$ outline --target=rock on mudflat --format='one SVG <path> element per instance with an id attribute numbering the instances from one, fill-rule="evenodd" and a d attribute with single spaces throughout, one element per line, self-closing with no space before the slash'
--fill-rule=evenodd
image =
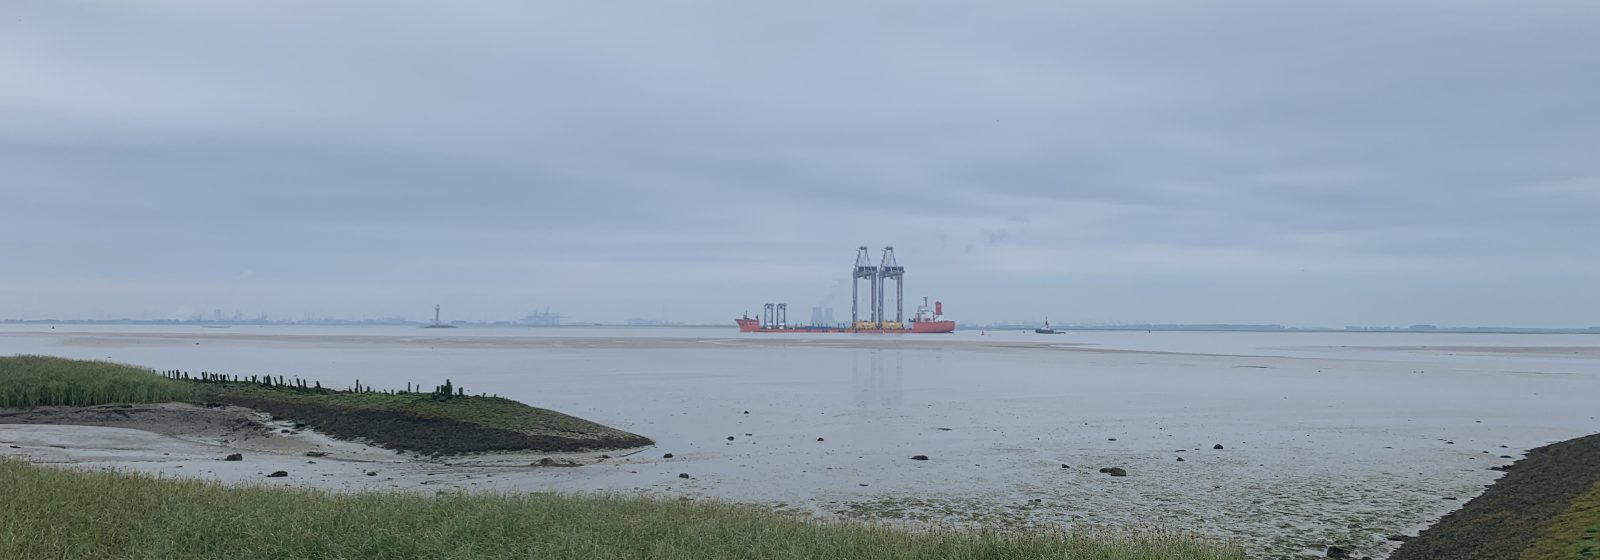
<path id="1" fill-rule="evenodd" d="M 224 461 L 242 461 L 243 457 L 241 453 L 235 453 L 227 455 L 224 459 Z"/>
<path id="2" fill-rule="evenodd" d="M 309 457 L 324 457 L 330 454 L 328 452 L 320 451 L 308 451 L 304 454 Z"/>
<path id="3" fill-rule="evenodd" d="M 288 477 L 288 472 L 279 470 L 281 471 L 276 471 L 270 474 L 266 475 L 269 478 L 277 478 Z"/>
<path id="4" fill-rule="evenodd" d="M 1118 467 L 1111 467 L 1107 468 L 1102 468 L 1099 472 L 1115 477 L 1123 477 L 1127 475 L 1125 469 Z"/>

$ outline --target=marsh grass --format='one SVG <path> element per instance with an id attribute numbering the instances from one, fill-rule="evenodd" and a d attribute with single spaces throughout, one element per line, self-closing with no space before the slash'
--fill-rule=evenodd
<path id="1" fill-rule="evenodd" d="M 449 381 L 431 391 L 380 390 L 360 385 L 344 390 L 328 388 L 302 379 L 266 376 L 231 376 L 207 372 L 192 375 L 182 371 L 157 372 L 129 365 L 39 356 L 0 357 L 0 408 L 26 408 L 51 405 L 76 406 L 169 402 L 186 402 L 202 405 L 237 405 L 289 419 L 336 437 L 363 440 L 392 449 L 431 455 L 449 455 L 495 451 L 521 451 L 564 452 L 625 449 L 653 444 L 648 438 L 561 413 L 494 396 L 470 395 Z"/>
<path id="2" fill-rule="evenodd" d="M 22 355 L 0 358 L 0 408 L 28 408 L 40 406 L 90 406 L 107 404 L 185 401 L 193 396 L 193 387 L 188 383 L 168 379 L 145 368 L 107 362 L 75 360 L 44 356 Z"/>
<path id="3" fill-rule="evenodd" d="M 0 557 L 38 559 L 75 558 L 181 559 L 188 558 L 363 558 L 745 559 L 749 558 L 870 560 L 915 558 L 1109 560 L 1242 560 L 1242 550 L 1183 535 L 1154 533 L 1136 535 L 1078 534 L 1056 531 L 994 532 L 949 530 L 918 532 L 859 523 L 819 522 L 731 504 L 612 496 L 536 494 L 496 495 L 381 493 L 334 494 L 320 491 L 259 487 L 230 487 L 202 481 L 164 479 L 110 472 L 86 472 L 33 466 L 0 459 L 0 486 L 10 493 L 0 512 Z"/>

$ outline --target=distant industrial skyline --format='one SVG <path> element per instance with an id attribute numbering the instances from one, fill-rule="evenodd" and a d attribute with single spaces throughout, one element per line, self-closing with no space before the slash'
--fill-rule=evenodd
<path id="1" fill-rule="evenodd" d="M 1313 331 L 1368 332 L 1578 332 L 1600 334 L 1600 325 L 1579 326 L 1569 325 L 1440 325 L 1429 323 L 1415 323 L 1404 325 L 1320 325 L 1296 324 L 1093 322 L 1062 321 L 1058 318 L 1054 323 L 1058 328 L 1098 330 L 1148 330 Z M 46 318 L 0 317 L 0 324 L 68 324 L 81 323 L 286 325 L 426 325 L 433 321 L 432 317 L 409 317 L 399 314 L 383 316 L 343 317 L 323 315 L 312 312 L 295 315 L 276 316 L 260 313 L 247 317 L 239 310 L 224 317 L 218 309 L 210 315 L 194 314 L 181 318 L 127 317 L 50 317 Z M 514 327 L 584 326 L 595 325 L 618 326 L 699 326 L 735 328 L 731 321 L 699 323 L 663 318 L 632 317 L 620 320 L 568 319 L 567 315 L 545 310 L 526 314 L 518 319 L 494 318 L 444 318 L 442 322 L 463 325 Z M 964 321 L 965 328 L 1033 328 L 1042 325 L 1043 319 L 1017 319 L 982 323 Z M 838 324 L 831 307 L 812 307 L 810 325 Z"/>

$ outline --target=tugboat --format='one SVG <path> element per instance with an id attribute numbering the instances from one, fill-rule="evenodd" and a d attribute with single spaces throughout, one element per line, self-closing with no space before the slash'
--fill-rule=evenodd
<path id="1" fill-rule="evenodd" d="M 1033 331 L 1037 334 L 1065 334 L 1060 331 L 1053 329 L 1050 325 L 1048 321 L 1048 317 L 1046 317 L 1042 328 L 1037 328 Z"/>

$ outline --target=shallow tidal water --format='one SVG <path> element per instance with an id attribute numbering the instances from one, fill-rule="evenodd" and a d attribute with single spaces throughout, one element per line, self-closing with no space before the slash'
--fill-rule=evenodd
<path id="1" fill-rule="evenodd" d="M 355 382 L 388 389 L 441 384 L 446 378 L 474 393 L 493 393 L 636 432 L 658 441 L 657 448 L 583 468 L 427 468 L 428 483 L 405 477 L 332 477 L 301 484 L 339 488 L 437 488 L 635 492 L 667 497 L 722 498 L 824 516 L 884 519 L 911 524 L 1141 526 L 1190 530 L 1239 541 L 1257 557 L 1293 557 L 1334 544 L 1379 558 L 1394 548 L 1386 535 L 1411 534 L 1481 491 L 1501 473 L 1488 469 L 1543 444 L 1600 431 L 1600 336 L 1395 333 L 1076 332 L 1051 336 L 1008 330 L 917 336 L 740 334 L 733 328 L 567 328 L 237 327 L 0 325 L 0 354 L 33 353 L 128 362 L 160 369 L 299 376 L 337 387 Z M 106 461 L 109 466 L 180 475 L 173 461 Z M 256 477 L 214 470 L 214 479 L 258 481 Z M 1123 467 L 1127 477 L 1101 475 L 1101 467 Z"/>

